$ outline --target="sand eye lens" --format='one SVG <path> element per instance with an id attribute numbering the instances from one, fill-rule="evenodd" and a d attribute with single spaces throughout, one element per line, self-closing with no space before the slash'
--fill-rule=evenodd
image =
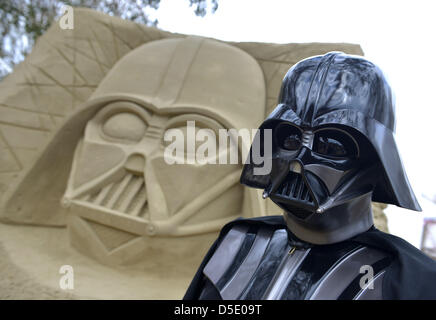
<path id="1" fill-rule="evenodd" d="M 147 126 L 143 120 L 140 117 L 133 113 L 127 112 L 123 112 L 110 116 L 102 126 L 102 131 L 108 136 L 112 138 L 134 141 L 139 141 L 144 136 Z"/>

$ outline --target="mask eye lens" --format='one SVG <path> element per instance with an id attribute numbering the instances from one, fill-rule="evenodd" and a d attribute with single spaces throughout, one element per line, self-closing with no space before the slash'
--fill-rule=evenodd
<path id="1" fill-rule="evenodd" d="M 301 143 L 300 137 L 298 135 L 294 134 L 292 134 L 284 139 L 282 147 L 287 150 L 296 150 L 300 147 Z"/>
<path id="2" fill-rule="evenodd" d="M 332 129 L 333 130 L 323 130 L 315 134 L 313 151 L 320 154 L 333 157 L 337 157 L 341 158 L 348 157 L 348 158 L 357 157 L 357 147 L 353 139 L 347 134 L 341 131 Z"/>
<path id="3" fill-rule="evenodd" d="M 289 124 L 280 124 L 277 128 L 275 132 L 275 136 L 277 144 L 280 148 L 291 151 L 294 151 L 299 149 L 301 145 L 301 130 L 294 126 Z"/>
<path id="4" fill-rule="evenodd" d="M 347 153 L 344 146 L 338 141 L 334 139 L 320 136 L 318 140 L 318 145 L 317 152 L 322 154 L 336 156 L 340 157 L 348 155 L 347 154 Z"/>

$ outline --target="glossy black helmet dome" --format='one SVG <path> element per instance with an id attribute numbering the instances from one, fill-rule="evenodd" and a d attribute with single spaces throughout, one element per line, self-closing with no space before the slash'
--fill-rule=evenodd
<path id="1" fill-rule="evenodd" d="M 380 175 L 372 195 L 372 201 L 391 204 L 417 211 L 421 209 L 411 188 L 401 161 L 394 138 L 395 122 L 394 104 L 391 89 L 381 70 L 371 62 L 362 57 L 350 55 L 339 52 L 330 52 L 325 55 L 312 57 L 301 61 L 292 67 L 287 73 L 283 81 L 278 105 L 259 128 L 271 128 L 275 122 L 287 121 L 300 127 L 315 128 L 327 125 L 336 125 L 348 127 L 358 131 L 372 146 L 381 165 Z M 253 174 L 254 164 L 246 162 L 241 177 L 241 183 L 251 187 L 260 188 L 266 188 L 269 182 L 268 176 L 257 176 Z"/>

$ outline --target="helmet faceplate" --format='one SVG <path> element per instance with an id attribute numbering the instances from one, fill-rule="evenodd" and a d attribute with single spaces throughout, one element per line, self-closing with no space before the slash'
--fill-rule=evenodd
<path id="1" fill-rule="evenodd" d="M 263 129 L 272 129 L 271 172 L 264 175 L 255 175 L 255 161 L 246 161 L 241 178 L 241 183 L 252 187 L 264 189 L 264 198 L 269 197 L 287 212 L 287 220 L 304 227 L 305 231 L 332 232 L 336 229 L 348 229 L 347 224 L 360 224 L 362 229 L 373 223 L 369 217 L 371 201 L 394 204 L 401 207 L 419 211 L 420 207 L 407 180 L 394 139 L 394 106 L 390 87 L 379 68 L 364 58 L 335 52 L 306 59 L 291 68 L 284 78 L 278 105 L 260 127 L 259 135 L 263 135 Z M 356 229 L 352 227 L 340 237 L 334 237 L 333 241 L 340 241 L 346 235 L 351 237 Z M 334 211 L 334 216 L 327 224 L 325 216 L 331 216 Z M 260 138 L 260 150 L 267 150 L 263 144 Z"/>

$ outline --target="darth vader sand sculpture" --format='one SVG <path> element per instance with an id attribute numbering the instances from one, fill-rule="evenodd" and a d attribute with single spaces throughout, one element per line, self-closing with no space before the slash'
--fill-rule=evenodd
<path id="1" fill-rule="evenodd" d="M 265 84 L 261 68 L 251 56 L 239 49 L 217 41 L 196 37 L 165 39 L 144 44 L 123 57 L 109 72 L 83 107 L 71 117 L 58 133 L 28 177 L 38 185 L 37 189 L 59 202 L 61 198 L 64 209 L 68 214 L 67 223 L 72 245 L 82 252 L 110 265 L 132 263 L 144 259 L 154 265 L 177 266 L 179 259 L 199 260 L 198 252 L 205 252 L 216 231 L 224 224 L 240 216 L 251 217 L 260 215 L 256 202 L 261 197 L 238 184 L 242 164 L 219 165 L 194 163 L 190 164 L 170 165 L 164 157 L 165 148 L 170 143 L 164 140 L 164 133 L 176 128 L 186 132 L 188 121 L 194 122 L 197 130 L 201 128 L 217 132 L 221 129 L 234 128 L 252 128 L 261 123 L 265 107 Z M 45 202 L 28 209 L 29 216 L 38 216 L 47 212 L 55 214 L 49 203 Z M 22 183 L 23 189 L 19 196 L 38 201 L 35 186 L 30 183 Z M 71 171 L 65 163 L 64 157 L 72 159 Z M 47 171 L 40 167 L 48 165 L 52 168 Z"/>
<path id="2" fill-rule="evenodd" d="M 243 159 L 234 164 L 218 165 L 207 163 L 170 164 L 165 152 L 170 142 L 164 136 L 174 128 L 186 133 L 188 124 L 193 123 L 196 137 L 199 129 L 205 129 L 212 134 L 206 139 L 219 138 L 219 130 L 257 127 L 265 115 L 266 88 L 262 69 L 253 57 L 239 48 L 215 40 L 189 36 L 150 41 L 132 50 L 117 62 L 99 84 L 89 99 L 74 112 L 57 132 L 13 193 L 4 210 L 7 215 L 21 218 L 27 223 L 45 223 L 66 220 L 68 239 L 58 240 L 70 245 L 84 255 L 93 258 L 105 265 L 131 267 L 119 273 L 128 274 L 138 271 L 147 282 L 142 289 L 144 298 L 178 298 L 182 296 L 195 268 L 223 225 L 241 216 L 248 218 L 266 214 L 261 205 L 261 193 L 257 190 L 244 188 L 239 182 Z M 67 264 L 79 270 L 83 265 L 80 257 L 73 261 L 65 258 L 71 250 L 58 248 L 51 242 L 54 253 L 41 253 L 55 256 L 59 251 L 65 257 L 48 264 L 54 268 Z M 232 151 L 228 140 L 229 148 L 223 149 L 215 157 L 224 157 Z M 87 295 L 94 290 L 89 284 L 79 294 Z M 86 273 L 93 273 L 95 267 L 85 267 Z M 60 276 L 57 270 L 51 273 L 56 279 Z M 188 157 L 189 150 L 185 149 L 182 159 Z M 88 275 L 77 274 L 76 279 L 82 279 Z M 104 275 L 95 282 L 105 283 Z"/>
<path id="3" fill-rule="evenodd" d="M 407 180 L 394 140 L 394 111 L 391 90 L 379 68 L 362 57 L 333 52 L 322 56 L 317 56 L 301 61 L 289 70 L 284 79 L 278 105 L 260 127 L 260 136 L 271 132 L 270 146 L 263 144 L 260 138 L 260 150 L 266 153 L 270 147 L 271 172 L 262 175 L 256 174 L 256 165 L 248 160 L 241 176 L 241 183 L 250 187 L 264 189 L 262 197 L 269 198 L 285 211 L 283 216 L 267 217 L 235 221 L 224 227 L 220 236 L 205 258 L 186 294 L 186 299 L 421 299 L 436 298 L 436 263 L 402 239 L 382 232 L 373 227 L 371 200 L 421 211 Z"/>
<path id="4" fill-rule="evenodd" d="M 93 94 L 93 104 L 99 111 L 87 122 L 84 133 L 76 149 L 64 201 L 70 212 L 69 224 L 72 242 L 77 248 L 108 263 L 117 263 L 140 259 L 144 256 L 155 263 L 173 264 L 174 257 L 195 257 L 201 243 L 209 241 L 204 234 L 218 230 L 224 223 L 242 215 L 247 217 L 259 215 L 249 204 L 256 202 L 255 193 L 247 192 L 245 209 L 243 205 L 244 192 L 238 181 L 240 173 L 240 165 L 214 166 L 210 164 L 186 163 L 182 165 L 171 165 L 164 155 L 165 149 L 170 142 L 164 139 L 164 133 L 176 128 L 186 133 L 188 121 L 195 124 L 195 129 L 203 128 L 218 133 L 219 129 L 251 127 L 259 121 L 264 108 L 265 92 L 262 72 L 255 60 L 243 51 L 219 42 L 197 37 L 189 37 L 185 39 L 166 39 L 143 45 L 120 60 Z M 104 250 L 87 246 L 97 235 L 85 228 L 91 219 L 91 224 L 99 223 L 98 229 L 106 229 L 106 236 L 98 235 L 108 248 Z M 243 115 L 247 112 L 252 113 L 253 117 L 248 118 Z M 170 249 L 171 255 L 162 255 Z M 222 210 L 224 203 L 229 210 Z M 126 83 L 127 78 L 136 79 Z M 186 242 L 176 238 L 185 237 Z M 211 134 L 211 138 L 219 136 Z"/>

